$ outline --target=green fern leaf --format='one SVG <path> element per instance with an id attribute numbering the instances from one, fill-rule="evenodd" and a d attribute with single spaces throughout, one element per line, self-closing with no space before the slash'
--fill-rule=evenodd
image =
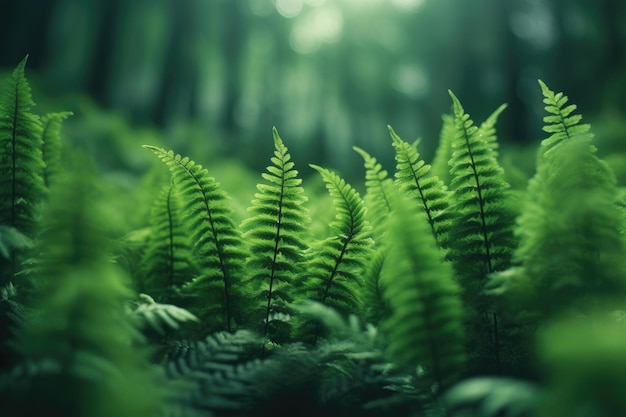
<path id="1" fill-rule="evenodd" d="M 449 184 L 451 180 L 448 163 L 452 154 L 452 143 L 456 135 L 454 116 L 449 114 L 444 114 L 442 117 L 443 124 L 440 132 L 438 145 L 435 151 L 435 155 L 433 159 L 431 174 L 439 178 L 447 185 Z"/>
<path id="2" fill-rule="evenodd" d="M 383 322 L 383 329 L 388 335 L 390 355 L 400 364 L 410 369 L 420 366 L 424 368 L 427 376 L 436 386 L 437 391 L 444 389 L 456 380 L 462 372 L 464 363 L 462 317 L 461 303 L 458 297 L 458 290 L 450 264 L 443 262 L 442 255 L 428 229 L 426 216 L 414 199 L 408 199 L 398 192 L 393 201 L 393 210 L 391 216 L 388 255 L 383 269 L 384 299 L 390 304 L 391 316 Z"/>
<path id="3" fill-rule="evenodd" d="M 458 272 L 463 278 L 463 286 L 474 294 L 479 293 L 488 273 L 505 269 L 509 266 L 516 243 L 513 234 L 515 213 L 507 203 L 507 192 L 508 186 L 503 177 L 503 170 L 498 164 L 491 147 L 478 135 L 478 131 L 454 94 L 450 92 L 454 105 L 457 134 L 453 145 L 454 152 L 450 162 L 453 179 L 450 187 L 455 189 L 453 196 L 455 207 L 454 226 L 450 233 L 451 241 L 457 242 L 449 254 Z"/>
<path id="4" fill-rule="evenodd" d="M 384 223 L 382 220 L 386 218 L 390 210 L 390 207 L 385 188 L 387 184 L 391 183 L 387 172 L 377 160 L 364 150 L 354 145 L 353 149 L 362 156 L 366 171 L 365 178 L 366 194 L 364 199 L 367 209 L 367 215 L 368 221 L 372 224 L 374 229 L 373 233 L 376 238 L 380 237 L 384 231 Z"/>
<path id="5" fill-rule="evenodd" d="M 314 300 L 333 308 L 344 314 L 354 313 L 360 310 L 361 304 L 359 295 L 363 270 L 370 255 L 373 242 L 369 236 L 370 226 L 365 217 L 366 210 L 363 201 L 357 191 L 336 174 L 324 168 L 314 165 L 310 166 L 319 172 L 335 204 L 336 214 L 335 218 L 330 225 L 333 236 L 320 242 L 310 251 L 306 281 L 304 285 L 307 298 Z"/>
<path id="6" fill-rule="evenodd" d="M 45 168 L 43 172 L 43 182 L 48 189 L 52 180 L 62 171 L 61 164 L 61 143 L 60 132 L 63 121 L 74 113 L 70 112 L 61 112 L 59 113 L 49 113 L 41 118 L 42 126 L 42 139 L 43 143 L 42 150 L 42 156 L 45 163 Z"/>
<path id="7" fill-rule="evenodd" d="M 27 56 L 19 64 L 0 91 L 0 225 L 16 229 L 28 237 L 33 237 L 35 222 L 35 208 L 43 195 L 44 189 L 41 175 L 44 167 L 41 151 L 41 123 L 39 117 L 30 111 L 35 104 L 32 99 L 30 87 L 24 73 Z M 0 287 L 7 285 L 15 274 L 18 260 L 14 251 L 8 261 L 0 257 Z"/>
<path id="8" fill-rule="evenodd" d="M 47 360 L 58 365 L 56 369 L 33 375 L 24 386 L 25 391 L 16 393 L 12 398 L 24 415 L 87 415 L 96 417 L 113 416 L 153 416 L 161 409 L 161 395 L 157 376 L 148 365 L 148 353 L 144 347 L 138 345 L 137 332 L 122 306 L 133 294 L 126 285 L 127 277 L 110 259 L 111 242 L 106 229 L 110 222 L 95 187 L 97 180 L 83 169 L 71 176 L 61 176 L 50 191 L 50 204 L 43 217 L 44 222 L 36 252 L 40 254 L 40 270 L 30 278 L 33 282 L 32 305 L 36 312 L 17 333 L 16 346 L 27 363 L 40 363 Z"/>
<path id="9" fill-rule="evenodd" d="M 250 279 L 256 292 L 253 297 L 260 302 L 253 314 L 254 325 L 262 324 L 262 335 L 267 336 L 269 331 L 271 340 L 276 340 L 278 335 L 272 329 L 284 328 L 286 323 L 271 322 L 270 318 L 276 313 L 290 314 L 289 305 L 292 301 L 294 280 L 300 275 L 305 259 L 304 251 L 308 248 L 305 238 L 310 221 L 308 211 L 304 205 L 307 199 L 301 186 L 302 181 L 299 177 L 287 148 L 274 127 L 273 132 L 275 151 L 270 161 L 274 164 L 267 167 L 267 172 L 262 175 L 266 182 L 257 185 L 257 192 L 249 210 L 252 216 L 242 222 L 243 238 L 249 244 L 250 254 L 246 264 L 252 275 Z"/>
<path id="10" fill-rule="evenodd" d="M 245 258 L 239 233 L 232 220 L 232 209 L 226 204 L 226 194 L 221 190 L 215 179 L 209 176 L 207 170 L 188 158 L 154 146 L 145 145 L 143 147 L 151 150 L 169 167 L 184 202 L 184 211 L 187 215 L 187 222 L 192 234 L 193 247 L 192 252 L 195 263 L 200 269 L 201 275 L 193 280 L 188 286 L 189 293 L 200 298 L 201 310 L 198 314 L 203 324 L 211 328 L 224 328 L 231 332 L 235 320 L 240 318 L 238 286 L 242 278 L 242 268 Z"/>
<path id="11" fill-rule="evenodd" d="M 388 303 L 383 299 L 384 287 L 381 280 L 381 276 L 387 255 L 384 245 L 377 247 L 373 255 L 366 265 L 363 281 L 362 296 L 365 309 L 365 316 L 371 323 L 375 324 L 379 323 L 390 314 Z"/>
<path id="12" fill-rule="evenodd" d="M 501 320 L 494 311 L 493 300 L 488 299 L 484 291 L 489 274 L 507 269 L 511 264 L 513 252 L 517 244 L 513 231 L 515 224 L 516 213 L 513 208 L 507 191 L 509 187 L 504 178 L 504 174 L 493 153 L 493 144 L 489 144 L 479 135 L 479 131 L 454 94 L 450 92 L 453 103 L 457 133 L 453 145 L 454 152 L 450 161 L 452 179 L 451 186 L 454 190 L 452 222 L 448 236 L 450 242 L 447 257 L 452 262 L 461 287 L 464 304 L 468 306 L 469 313 L 466 317 L 470 338 L 468 347 L 478 358 L 472 362 L 480 368 L 493 370 L 498 373 L 502 371 L 501 352 Z"/>
<path id="13" fill-rule="evenodd" d="M 492 149 L 495 158 L 499 155 L 497 151 L 499 146 L 497 140 L 495 125 L 501 113 L 507 108 L 507 104 L 501 104 L 480 126 L 477 134 L 487 143 L 488 147 Z"/>
<path id="14" fill-rule="evenodd" d="M 162 302 L 172 302 L 175 292 L 184 286 L 192 278 L 193 268 L 191 257 L 191 249 L 187 229 L 182 216 L 182 201 L 173 183 L 164 187 L 152 206 L 150 234 L 144 255 L 138 267 L 137 288 L 139 293 L 147 293 Z"/>
<path id="15" fill-rule="evenodd" d="M 395 178 L 400 189 L 420 202 L 428 220 L 432 234 L 437 240 L 439 245 L 445 247 L 445 236 L 441 236 L 448 230 L 450 218 L 447 211 L 449 203 L 449 192 L 443 183 L 436 176 L 428 175 L 432 167 L 421 160 L 416 148 L 400 138 L 390 126 L 388 128 L 393 141 L 393 145 L 396 151 L 395 158 L 397 162 Z"/>
<path id="16" fill-rule="evenodd" d="M 524 300 L 523 307 L 533 310 L 538 310 L 546 316 L 550 316 L 564 309 L 586 305 L 596 297 L 620 298 L 626 295 L 626 244 L 620 231 L 625 221 L 617 203 L 618 193 L 615 177 L 608 166 L 596 156 L 588 135 L 584 134 L 553 146 L 539 165 L 537 174 L 529 184 L 527 201 L 519 221 L 520 245 L 514 257 L 522 267 L 515 270 L 506 283 L 511 296 Z"/>
<path id="17" fill-rule="evenodd" d="M 566 106 L 569 98 L 560 92 L 556 93 L 549 89 L 543 81 L 538 80 L 540 86 L 544 97 L 545 109 L 549 114 L 543 118 L 545 124 L 543 130 L 551 135 L 542 141 L 542 149 L 544 154 L 554 147 L 557 143 L 579 136 L 586 136 L 590 138 L 590 124 L 581 124 L 582 116 L 574 113 L 577 107 L 574 103 Z"/>

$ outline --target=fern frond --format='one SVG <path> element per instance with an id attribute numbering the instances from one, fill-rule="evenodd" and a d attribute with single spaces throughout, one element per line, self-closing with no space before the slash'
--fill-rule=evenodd
<path id="1" fill-rule="evenodd" d="M 384 220 L 390 211 L 390 207 L 386 193 L 385 187 L 392 182 L 388 177 L 388 173 L 377 160 L 364 150 L 354 145 L 353 149 L 362 156 L 366 170 L 365 177 L 366 194 L 364 198 L 365 205 L 367 208 L 367 216 L 368 220 L 373 227 L 373 233 L 376 238 L 380 237 L 383 233 L 384 229 Z"/>
<path id="2" fill-rule="evenodd" d="M 424 368 L 430 381 L 434 383 L 437 391 L 445 389 L 459 377 L 464 367 L 464 339 L 462 325 L 462 310 L 457 287 L 450 264 L 443 262 L 442 255 L 433 237 L 428 233 L 427 218 L 414 199 L 408 199 L 399 192 L 394 198 L 389 231 L 390 235 L 387 258 L 383 269 L 384 299 L 390 304 L 391 314 L 383 323 L 382 328 L 388 334 L 390 356 L 399 364 L 408 369 L 415 369 L 418 365 Z"/>
<path id="3" fill-rule="evenodd" d="M 180 328 L 180 324 L 192 321 L 197 323 L 198 319 L 188 311 L 174 305 L 157 303 L 153 298 L 146 294 L 139 294 L 139 300 L 136 307 L 129 312 L 131 318 L 139 322 L 139 326 L 145 329 L 147 328 L 162 336 L 172 331 L 176 331 Z"/>
<path id="4" fill-rule="evenodd" d="M 151 416 L 159 411 L 161 396 L 157 376 L 150 367 L 146 350 L 135 344 L 136 331 L 122 307 L 132 293 L 126 286 L 127 278 L 110 260 L 109 253 L 111 246 L 106 227 L 110 222 L 98 199 L 92 176 L 82 171 L 71 176 L 60 177 L 50 192 L 50 205 L 43 218 L 45 222 L 37 250 L 41 254 L 40 271 L 36 276 L 32 300 L 35 312 L 17 333 L 17 349 L 26 362 L 35 363 L 52 360 L 59 368 L 58 374 L 35 375 L 16 399 L 25 415 L 87 415 L 96 417 L 113 416 Z"/>
<path id="5" fill-rule="evenodd" d="M 429 174 L 431 167 L 422 160 L 416 148 L 403 140 L 396 134 L 392 127 L 388 126 L 395 150 L 395 158 L 397 162 L 395 177 L 397 184 L 402 191 L 419 201 L 426 215 L 432 233 L 440 246 L 445 246 L 445 236 L 441 236 L 448 230 L 450 217 L 447 212 L 450 194 L 445 185 L 435 176 Z"/>
<path id="6" fill-rule="evenodd" d="M 566 105 L 568 102 L 568 97 L 561 92 L 557 93 L 549 89 L 543 81 L 538 80 L 544 98 L 543 102 L 547 105 L 544 108 L 549 114 L 543 118 L 544 124 L 543 130 L 551 135 L 542 141 L 541 146 L 544 154 L 561 142 L 575 137 L 584 136 L 591 140 L 592 136 L 589 132 L 591 127 L 589 124 L 581 124 L 582 116 L 574 113 L 577 108 L 575 104 Z"/>
<path id="7" fill-rule="evenodd" d="M 370 226 L 365 217 L 366 210 L 363 201 L 357 191 L 336 174 L 315 164 L 310 166 L 319 172 L 335 205 L 336 215 L 330 226 L 333 236 L 319 242 L 310 252 L 305 288 L 308 298 L 334 308 L 345 314 L 354 313 L 360 310 L 361 303 L 359 295 L 363 270 L 370 255 L 373 242 L 369 236 Z"/>
<path id="8" fill-rule="evenodd" d="M 31 112 L 34 105 L 29 84 L 25 76 L 26 57 L 21 61 L 0 91 L 0 224 L 14 229 L 31 238 L 35 222 L 35 207 L 43 195 L 44 189 L 41 175 L 44 166 L 41 151 L 41 123 L 39 117 Z M 0 257 L 0 287 L 8 285 L 16 271 L 17 259 L 14 251 L 8 261 Z"/>
<path id="9" fill-rule="evenodd" d="M 492 149 L 495 158 L 499 155 L 497 151 L 499 146 L 497 139 L 495 126 L 498 119 L 501 113 L 508 107 L 506 103 L 499 106 L 480 126 L 477 133 L 480 138 L 485 141 L 490 149 Z"/>
<path id="10" fill-rule="evenodd" d="M 383 299 L 384 287 L 381 281 L 381 276 L 387 255 L 386 249 L 382 246 L 378 246 L 373 255 L 366 265 L 363 281 L 362 296 L 365 309 L 365 315 L 371 323 L 378 324 L 381 320 L 389 315 L 389 304 Z"/>
<path id="11" fill-rule="evenodd" d="M 205 325 L 215 328 L 221 327 L 231 331 L 239 313 L 237 303 L 237 286 L 241 280 L 241 266 L 246 258 L 243 250 L 239 233 L 232 220 L 232 209 L 226 204 L 226 195 L 220 188 L 216 180 L 208 175 L 208 170 L 188 158 L 154 146 L 144 145 L 146 149 L 153 151 L 158 158 L 169 167 L 184 202 L 184 210 L 187 214 L 187 222 L 192 234 L 193 247 L 192 252 L 195 262 L 200 269 L 201 275 L 193 280 L 189 285 L 189 292 L 200 297 L 203 311 L 198 314 Z"/>
<path id="12" fill-rule="evenodd" d="M 437 177 L 444 182 L 444 184 L 449 185 L 451 178 L 448 164 L 452 154 L 452 143 L 456 135 L 454 116 L 450 114 L 443 114 L 442 119 L 443 123 L 440 132 L 438 145 L 436 149 L 432 164 L 431 174 Z"/>
<path id="13" fill-rule="evenodd" d="M 174 183 L 164 187 L 153 204 L 150 220 L 150 234 L 145 252 L 138 267 L 137 286 L 138 292 L 148 294 L 163 302 L 172 302 L 174 293 L 192 278 L 193 269 L 188 231 L 183 220 L 182 209 L 182 202 Z"/>
<path id="14" fill-rule="evenodd" d="M 253 314 L 254 325 L 262 325 L 262 334 L 266 337 L 273 326 L 283 327 L 287 324 L 269 320 L 274 313 L 289 313 L 294 290 L 294 282 L 301 272 L 305 259 L 304 251 L 309 247 L 306 241 L 307 226 L 310 222 L 308 211 L 304 205 L 307 199 L 301 186 L 302 181 L 299 177 L 287 148 L 274 127 L 273 132 L 275 151 L 271 161 L 273 165 L 267 166 L 267 172 L 261 175 L 266 182 L 257 185 L 257 192 L 249 210 L 251 216 L 242 223 L 243 237 L 249 246 L 250 252 L 246 265 L 252 276 L 248 279 L 255 284 L 253 297 L 260 302 Z M 278 335 L 273 330 L 270 339 L 275 340 Z"/>
<path id="15" fill-rule="evenodd" d="M 461 287 L 464 304 L 468 306 L 467 323 L 469 327 L 468 334 L 471 338 L 468 348 L 480 358 L 471 362 L 488 368 L 492 366 L 495 372 L 501 372 L 501 320 L 494 311 L 493 302 L 486 297 L 484 290 L 489 274 L 507 269 L 510 265 L 515 247 L 517 243 L 513 232 L 516 214 L 512 206 L 508 192 L 509 186 L 504 179 L 504 174 L 493 153 L 493 145 L 486 142 L 479 134 L 479 129 L 475 126 L 455 95 L 449 91 L 453 104 L 457 132 L 453 146 L 454 151 L 450 163 L 451 168 L 454 212 L 448 237 L 450 242 L 447 257 L 452 262 Z"/>
<path id="16" fill-rule="evenodd" d="M 526 308 L 536 309 L 549 316 L 562 309 L 574 306 L 579 308 L 590 303 L 596 297 L 620 298 L 626 295 L 626 244 L 620 230 L 625 221 L 617 203 L 618 195 L 615 177 L 608 166 L 596 156 L 587 134 L 580 137 L 574 137 L 555 145 L 543 158 L 543 163 L 539 164 L 537 174 L 529 184 L 529 198 L 519 219 L 520 246 L 515 255 L 516 261 L 523 266 L 508 281 L 514 295 L 516 285 L 520 293 L 516 297 L 526 296 Z"/>
<path id="17" fill-rule="evenodd" d="M 63 121 L 74 113 L 70 112 L 60 112 L 58 113 L 51 113 L 47 114 L 41 118 L 42 128 L 42 157 L 46 167 L 43 171 L 43 177 L 44 185 L 49 189 L 51 182 L 62 171 L 61 164 L 61 141 L 60 132 Z"/>
<path id="18" fill-rule="evenodd" d="M 454 225 L 450 232 L 451 241 L 456 243 L 452 247 L 449 255 L 463 281 L 462 286 L 473 294 L 479 294 L 488 273 L 505 269 L 510 265 L 513 250 L 516 246 L 513 232 L 515 213 L 507 203 L 507 193 L 508 185 L 504 179 L 502 169 L 498 164 L 492 149 L 478 134 L 478 130 L 454 94 L 450 92 L 454 105 L 457 134 L 453 146 L 454 152 L 450 162 L 453 179 L 450 187 L 455 189 L 453 196 L 455 207 Z"/>

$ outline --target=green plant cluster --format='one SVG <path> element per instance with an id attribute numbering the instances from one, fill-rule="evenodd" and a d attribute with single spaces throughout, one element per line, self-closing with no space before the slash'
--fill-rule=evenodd
<path id="1" fill-rule="evenodd" d="M 597 157 L 591 130 L 564 94 L 553 92 L 540 80 L 546 111 L 544 131 L 549 134 L 537 151 L 537 168 L 525 192 L 512 192 L 499 161 L 495 125 L 504 105 L 477 126 L 451 91 L 452 113 L 445 116 L 439 149 L 431 166 L 420 157 L 419 144 L 406 142 L 389 126 L 396 162 L 393 178 L 367 150 L 355 148 L 365 161 L 365 193 L 363 197 L 335 171 L 311 164 L 328 191 L 328 199 L 307 194 L 296 165 L 277 130 L 273 130 L 274 151 L 242 222 L 211 169 L 163 147 L 144 145 L 171 173 L 170 179 L 140 182 L 155 198 L 142 223 L 120 233 L 120 213 L 111 214 L 110 189 L 102 182 L 88 157 L 61 143 L 61 124 L 70 112 L 36 115 L 23 59 L 0 92 L 0 410 L 3 416 L 61 415 L 68 416 L 317 416 L 449 415 L 626 416 L 626 340 L 624 330 L 626 283 L 625 213 L 621 190 L 609 166 Z M 313 215 L 327 211 L 330 200 L 336 213 L 327 226 Z"/>

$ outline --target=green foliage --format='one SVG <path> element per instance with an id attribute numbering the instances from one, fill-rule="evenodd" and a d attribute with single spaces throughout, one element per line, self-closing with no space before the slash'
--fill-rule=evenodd
<path id="1" fill-rule="evenodd" d="M 205 326 L 214 329 L 222 328 L 230 331 L 239 317 L 237 301 L 243 261 L 245 260 L 245 254 L 241 249 L 240 235 L 231 218 L 232 211 L 226 201 L 226 195 L 220 188 L 214 178 L 209 176 L 207 170 L 190 159 L 153 146 L 145 145 L 144 147 L 151 150 L 169 167 L 184 203 L 184 210 L 187 215 L 188 226 L 192 233 L 194 261 L 200 269 L 200 276 L 194 279 L 187 287 L 187 292 L 200 299 L 203 310 L 197 313 Z"/>
<path id="2" fill-rule="evenodd" d="M 41 123 L 34 113 L 22 61 L 0 99 L 0 121 L 3 193 L 0 233 L 0 398 L 2 415 L 17 417 L 41 414 L 79 416 L 231 416 L 270 415 L 384 416 L 389 415 L 573 415 L 580 412 L 602 417 L 624 412 L 623 306 L 626 287 L 624 195 L 608 165 L 597 156 L 591 134 L 562 93 L 554 93 L 540 82 L 549 115 L 544 119 L 549 136 L 539 148 L 536 175 L 512 196 L 499 161 L 495 123 L 506 106 L 502 105 L 477 128 L 452 92 L 453 116 L 445 117 L 440 144 L 432 169 L 419 155 L 417 144 L 408 144 L 389 128 L 397 158 L 393 181 L 377 158 L 356 147 L 365 162 L 365 199 L 339 175 L 318 165 L 310 166 L 320 174 L 305 189 L 287 148 L 274 128 L 274 154 L 254 193 L 240 190 L 250 182 L 238 166 L 232 171 L 212 164 L 249 204 L 247 215 L 240 200 L 232 202 L 206 168 L 172 151 L 146 145 L 170 170 L 173 180 L 152 173 L 143 181 L 100 175 L 89 164 L 89 158 L 67 147 L 60 164 L 60 124 L 70 113 L 50 113 Z M 544 381 L 536 385 L 510 379 L 518 374 Z M 132 274 L 139 296 L 130 291 L 125 267 Z M 449 172 L 443 172 L 442 157 L 448 159 Z M 540 368 L 531 365 L 536 355 Z"/>
<path id="3" fill-rule="evenodd" d="M 384 287 L 383 296 L 390 306 L 391 314 L 382 325 L 389 338 L 388 352 L 398 363 L 411 369 L 422 368 L 429 382 L 434 384 L 434 391 L 439 392 L 454 383 L 464 371 L 464 339 L 462 321 L 463 314 L 451 265 L 443 262 L 443 255 L 437 247 L 434 238 L 429 236 L 427 218 L 415 200 L 396 195 L 393 201 L 389 231 L 390 235 L 387 257 L 382 271 Z"/>
<path id="4" fill-rule="evenodd" d="M 41 150 L 41 122 L 38 116 L 31 112 L 34 105 L 29 84 L 25 76 L 26 57 L 19 64 L 0 91 L 0 225 L 10 227 L 31 238 L 35 230 L 35 217 L 36 205 L 44 191 L 43 181 L 41 177 L 44 165 Z M 9 283 L 17 268 L 17 259 L 14 251 L 9 259 L 0 258 L 0 288 Z"/>
<path id="5" fill-rule="evenodd" d="M 45 167 L 43 171 L 43 177 L 44 185 L 49 188 L 55 177 L 62 171 L 61 164 L 61 142 L 60 131 L 64 120 L 73 114 L 72 112 L 49 113 L 41 118 L 42 130 L 42 158 L 45 163 Z"/>
<path id="6" fill-rule="evenodd" d="M 542 141 L 541 146 L 544 154 L 561 142 L 578 136 L 589 137 L 590 124 L 581 124 L 582 116 L 574 113 L 577 108 L 575 104 L 566 105 L 569 98 L 562 93 L 556 93 L 549 89 L 543 81 L 539 80 L 539 84 L 541 88 L 544 98 L 543 102 L 546 104 L 545 109 L 548 115 L 543 118 L 544 124 L 543 130 L 551 135 Z"/>
<path id="7" fill-rule="evenodd" d="M 183 218 L 182 203 L 176 187 L 172 183 L 162 189 L 152 207 L 150 233 L 144 255 L 140 263 L 136 284 L 138 292 L 148 294 L 163 302 L 172 302 L 176 293 L 183 285 L 192 280 L 194 271 L 191 259 L 191 249 L 186 225 Z"/>
<path id="8" fill-rule="evenodd" d="M 377 239 L 384 234 L 385 224 L 384 220 L 390 210 L 390 204 L 386 189 L 387 185 L 391 183 L 391 179 L 388 178 L 388 173 L 377 160 L 361 148 L 353 147 L 354 150 L 361 155 L 364 160 L 364 165 L 366 170 L 365 177 L 366 194 L 364 200 L 367 209 L 367 218 L 373 228 L 373 236 Z"/>
<path id="9" fill-rule="evenodd" d="M 336 174 L 324 168 L 315 165 L 311 165 L 321 176 L 335 205 L 336 215 L 331 225 L 332 236 L 314 245 L 309 252 L 306 277 L 306 281 L 301 284 L 305 286 L 305 297 L 334 308 L 343 313 L 357 312 L 361 310 L 360 289 L 362 282 L 362 274 L 366 261 L 370 255 L 373 242 L 369 236 L 370 226 L 365 217 L 365 208 L 364 203 L 357 191 Z"/>
<path id="10" fill-rule="evenodd" d="M 132 295 L 126 286 L 127 278 L 107 257 L 110 244 L 104 227 L 106 223 L 94 185 L 95 179 L 85 172 L 70 177 L 60 178 L 51 191 L 50 207 L 46 211 L 43 232 L 37 248 L 40 255 L 40 268 L 38 273 L 29 279 L 35 280 L 33 296 L 36 314 L 30 315 L 18 333 L 16 345 L 25 362 L 20 366 L 40 368 L 26 378 L 20 378 L 9 386 L 2 386 L 1 395 L 8 416 L 54 415 L 95 416 L 153 416 L 160 408 L 160 394 L 157 385 L 157 374 L 149 366 L 145 349 L 135 345 L 136 331 L 124 311 L 123 303 Z"/>
<path id="11" fill-rule="evenodd" d="M 261 327 L 263 335 L 275 341 L 282 332 L 282 338 L 289 334 L 288 323 L 280 319 L 280 314 L 291 314 L 289 306 L 293 299 L 295 279 L 301 274 L 305 259 L 304 251 L 308 248 L 306 240 L 307 227 L 310 221 L 307 210 L 303 204 L 307 201 L 298 174 L 287 148 L 283 143 L 276 129 L 273 130 L 275 151 L 267 170 L 262 176 L 266 182 L 257 185 L 257 191 L 249 209 L 251 216 L 242 223 L 243 237 L 249 247 L 250 254 L 246 263 L 247 270 L 250 274 L 251 297 L 259 303 L 253 309 L 251 321 L 253 328 Z"/>
<path id="12" fill-rule="evenodd" d="M 429 224 L 431 232 L 440 246 L 447 246 L 445 241 L 447 229 L 450 225 L 450 215 L 447 209 L 449 205 L 449 191 L 437 177 L 430 175 L 431 166 L 427 164 L 421 159 L 416 147 L 402 140 L 389 125 L 389 131 L 393 140 L 393 145 L 396 150 L 395 157 L 397 163 L 395 176 L 397 185 L 405 193 L 420 202 Z"/>

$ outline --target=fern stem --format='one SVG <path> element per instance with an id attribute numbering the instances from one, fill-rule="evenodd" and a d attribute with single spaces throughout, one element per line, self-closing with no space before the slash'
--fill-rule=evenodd
<path id="1" fill-rule="evenodd" d="M 174 283 L 174 242 L 173 219 L 171 201 L 172 192 L 173 188 L 173 184 L 171 184 L 168 190 L 167 198 L 166 203 L 166 207 L 168 219 L 169 245 L 168 244 L 169 258 L 167 276 L 167 284 L 168 282 L 167 294 L 168 300 L 172 294 L 172 290 Z"/>
<path id="2" fill-rule="evenodd" d="M 274 244 L 274 250 L 270 274 L 270 278 L 266 311 L 266 317 L 264 329 L 264 336 L 267 336 L 268 329 L 273 287 L 273 283 L 275 278 L 275 273 L 278 251 L 281 230 L 282 222 L 281 224 L 283 205 L 285 180 L 284 159 L 281 163 L 281 180 L 280 196 L 278 204 L 277 225 Z M 283 158 L 282 153 L 280 158 Z"/>
<path id="3" fill-rule="evenodd" d="M 425 210 L 427 217 L 429 225 L 430 225 L 431 231 L 437 241 L 437 236 L 434 224 L 434 219 L 431 213 L 430 207 L 428 205 L 427 200 L 423 192 L 423 190 L 419 181 L 419 177 L 412 164 L 408 163 L 412 174 L 415 181 L 416 187 L 419 193 L 420 198 Z"/>
<path id="4" fill-rule="evenodd" d="M 488 271 L 489 273 L 493 272 L 493 269 L 491 260 L 490 247 L 487 230 L 485 210 L 484 209 L 484 203 L 482 195 L 482 190 L 479 175 L 476 169 L 476 165 L 466 129 L 464 129 L 464 136 L 471 164 L 472 171 L 476 185 L 476 189 L 478 196 L 480 214 L 484 246 L 487 257 Z"/>
<path id="5" fill-rule="evenodd" d="M 17 160 L 16 153 L 17 131 L 17 122 L 19 107 L 19 78 L 17 78 L 15 86 L 15 98 L 13 116 L 12 131 L 11 142 L 12 152 L 11 156 L 12 160 L 12 169 L 11 173 L 12 177 L 11 212 L 11 226 L 15 228 L 17 220 L 16 216 L 16 202 L 17 180 L 16 176 Z"/>

